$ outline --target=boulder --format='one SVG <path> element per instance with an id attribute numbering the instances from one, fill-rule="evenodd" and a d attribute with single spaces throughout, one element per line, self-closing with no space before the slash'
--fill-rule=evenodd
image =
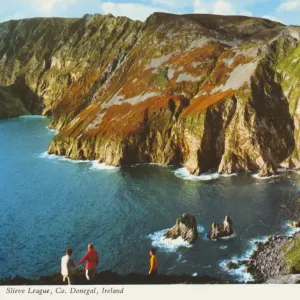
<path id="1" fill-rule="evenodd" d="M 194 244 L 198 236 L 197 226 L 195 217 L 189 214 L 184 214 L 182 217 L 176 220 L 176 224 L 167 232 L 164 235 L 165 238 L 173 239 L 177 239 L 178 237 L 182 237 L 184 240 L 190 244 Z"/>
<path id="2" fill-rule="evenodd" d="M 223 224 L 213 223 L 211 227 L 211 231 L 208 235 L 208 238 L 211 239 L 216 239 L 228 236 L 230 236 L 233 234 L 233 230 L 232 227 L 233 223 L 230 217 L 228 216 L 226 216 L 224 221 Z"/>
<path id="3" fill-rule="evenodd" d="M 231 261 L 227 263 L 226 266 L 227 270 L 235 270 L 239 268 L 239 265 L 236 263 Z"/>

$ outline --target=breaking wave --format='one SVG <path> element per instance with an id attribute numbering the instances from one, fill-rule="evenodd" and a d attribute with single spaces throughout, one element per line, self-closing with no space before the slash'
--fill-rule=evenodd
<path id="1" fill-rule="evenodd" d="M 253 178 L 261 180 L 266 180 L 280 177 L 280 175 L 274 175 L 266 177 L 262 177 L 258 175 L 260 174 L 258 173 L 250 176 L 254 177 Z"/>
<path id="2" fill-rule="evenodd" d="M 295 233 L 300 231 L 300 228 L 298 227 L 294 227 L 290 225 L 291 221 L 289 220 L 285 222 L 282 228 L 283 228 L 284 232 L 284 235 L 291 236 L 295 234 Z"/>
<path id="3" fill-rule="evenodd" d="M 287 168 L 280 168 L 276 170 L 280 173 L 290 173 L 288 172 L 296 173 L 297 171 L 298 170 Z"/>
<path id="4" fill-rule="evenodd" d="M 203 181 L 207 181 L 214 180 L 220 177 L 220 174 L 216 173 L 209 173 L 201 174 L 200 176 L 196 176 L 189 173 L 188 169 L 185 167 L 184 167 L 174 171 L 174 174 L 178 177 L 186 180 Z"/>
<path id="5" fill-rule="evenodd" d="M 250 282 L 254 280 L 253 276 L 249 273 L 248 274 L 247 269 L 245 265 L 241 265 L 236 269 L 229 270 L 226 265 L 230 262 L 237 263 L 241 261 L 249 260 L 253 252 L 257 250 L 257 247 L 256 242 L 266 242 L 269 238 L 271 236 L 262 236 L 262 237 L 249 240 L 248 243 L 249 246 L 245 253 L 240 257 L 235 256 L 230 259 L 227 259 L 220 262 L 219 265 L 221 268 L 232 276 L 236 278 L 237 281 L 246 282 Z"/>
<path id="6" fill-rule="evenodd" d="M 207 172 L 209 173 L 204 173 L 198 176 L 190 174 L 190 173 L 186 167 L 182 167 L 182 168 L 176 170 L 174 173 L 176 176 L 185 180 L 202 181 L 209 181 L 217 179 L 221 177 L 226 178 L 232 177 L 233 176 L 237 176 L 237 174 L 236 173 L 230 174 L 220 174 L 216 172 L 215 173 Z"/>
<path id="7" fill-rule="evenodd" d="M 91 169 L 94 170 L 117 170 L 121 168 L 117 167 L 111 166 L 104 164 L 106 163 L 100 163 L 96 160 L 97 161 L 91 161 L 92 165 Z"/>
<path id="8" fill-rule="evenodd" d="M 20 116 L 17 118 L 30 119 L 37 119 L 44 118 L 42 119 L 48 118 L 46 116 L 36 115 L 23 115 L 25 116 Z"/>
<path id="9" fill-rule="evenodd" d="M 43 153 L 39 155 L 40 158 L 44 158 L 53 160 L 64 161 L 77 164 L 86 163 L 91 163 L 91 161 L 85 160 L 74 160 L 67 158 L 64 156 L 60 156 L 53 154 L 49 154 L 46 152 Z"/>
<path id="10" fill-rule="evenodd" d="M 72 163 L 77 164 L 87 164 L 91 165 L 90 169 L 93 170 L 117 170 L 120 168 L 116 167 L 110 166 L 103 163 L 99 163 L 98 161 L 84 160 L 74 160 L 67 158 L 64 156 L 60 156 L 53 154 L 49 154 L 46 152 L 43 153 L 38 156 L 41 158 L 45 158 L 47 159 L 60 161 Z"/>
<path id="11" fill-rule="evenodd" d="M 165 230 L 158 231 L 152 234 L 149 234 L 147 237 L 152 240 L 152 246 L 159 248 L 167 252 L 176 252 L 178 248 L 182 247 L 191 248 L 192 246 L 183 239 L 180 237 L 176 239 L 168 239 L 164 237 L 164 235 L 169 229 L 163 229 Z"/>
<path id="12" fill-rule="evenodd" d="M 233 235 L 227 236 L 220 238 L 220 240 L 228 240 L 232 239 L 236 237 L 236 234 L 235 233 L 231 234 Z"/>
<path id="13" fill-rule="evenodd" d="M 45 128 L 52 133 L 57 134 L 60 132 L 57 130 L 52 129 L 47 126 Z"/>
<path id="14" fill-rule="evenodd" d="M 205 230 L 203 226 L 199 225 L 197 227 L 198 233 L 204 233 Z"/>
<path id="15" fill-rule="evenodd" d="M 224 250 L 228 248 L 228 246 L 227 245 L 223 245 L 219 247 L 221 248 L 219 249 Z"/>

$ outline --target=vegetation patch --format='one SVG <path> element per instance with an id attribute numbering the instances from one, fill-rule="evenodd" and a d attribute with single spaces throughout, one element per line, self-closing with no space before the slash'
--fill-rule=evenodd
<path id="1" fill-rule="evenodd" d="M 295 242 L 292 248 L 285 254 L 284 259 L 286 263 L 287 263 L 289 267 L 291 272 L 299 272 L 300 270 L 300 237 L 297 237 Z M 285 245 L 286 249 L 291 245 Z"/>
<path id="2" fill-rule="evenodd" d="M 154 80 L 155 84 L 158 88 L 163 89 L 167 86 L 169 82 L 167 74 L 168 74 L 168 69 L 169 68 L 165 67 L 161 69 L 160 69 L 159 73 L 155 76 Z"/>
<path id="3" fill-rule="evenodd" d="M 223 92 L 215 93 L 211 95 L 203 95 L 196 98 L 192 100 L 189 106 L 183 111 L 183 115 L 194 115 L 204 111 L 221 101 L 233 95 L 233 91 L 232 90 L 228 90 Z"/>
<path id="4" fill-rule="evenodd" d="M 114 105 L 109 107 L 106 112 L 101 121 L 97 127 L 88 131 L 86 134 L 89 136 L 94 136 L 99 135 L 109 137 L 118 137 L 123 138 L 136 132 L 141 131 L 145 128 L 144 127 L 153 114 L 157 111 L 163 110 L 170 111 L 170 109 L 173 114 L 182 103 L 185 98 L 182 96 L 167 96 L 163 97 L 153 97 L 146 100 L 135 105 L 132 105 L 128 103 L 123 103 L 120 105 Z"/>

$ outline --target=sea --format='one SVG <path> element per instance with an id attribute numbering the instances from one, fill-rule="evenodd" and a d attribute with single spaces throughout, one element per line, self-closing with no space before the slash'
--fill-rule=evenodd
<path id="1" fill-rule="evenodd" d="M 200 276 L 204 275 L 243 282 L 252 280 L 251 275 L 247 273 L 245 267 L 241 266 L 238 270 L 228 271 L 225 264 L 230 260 L 247 259 L 255 249 L 255 241 L 265 241 L 269 236 L 278 234 L 289 235 L 296 231 L 289 226 L 289 221 L 300 219 L 300 174 L 294 170 L 279 170 L 278 176 L 261 179 L 254 173 L 234 174 L 230 176 L 221 176 L 214 171 L 198 176 L 192 176 L 182 165 L 170 166 L 161 166 L 150 164 L 118 168 L 100 164 L 96 161 L 73 161 L 66 158 L 47 154 L 48 145 L 57 132 L 49 129 L 49 118 L 37 116 L 26 116 L 7 120 L 0 120 L 0 278 L 19 275 L 29 278 L 34 278 L 60 272 L 60 261 L 67 248 L 72 248 L 75 261 L 81 259 L 87 251 L 87 244 L 92 242 L 99 254 L 99 265 L 97 271 L 111 270 L 123 274 L 134 273 L 147 274 L 149 266 L 149 248 L 156 247 L 160 274 L 167 274 Z M 180 238 L 173 240 L 164 239 L 164 234 L 185 212 L 196 216 L 199 236 L 195 244 L 190 245 Z M 210 241 L 205 237 L 214 222 L 222 223 L 227 214 L 233 219 L 234 236 L 216 241 Z"/>

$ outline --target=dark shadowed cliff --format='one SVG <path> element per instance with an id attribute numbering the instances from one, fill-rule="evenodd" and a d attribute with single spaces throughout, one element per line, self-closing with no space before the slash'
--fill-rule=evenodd
<path id="1" fill-rule="evenodd" d="M 299 125 L 300 67 L 300 29 L 263 19 L 238 16 L 190 15 L 175 15 L 155 13 L 143 23 L 122 17 L 87 15 L 80 19 L 30 19 L 0 23 L 0 118 L 6 118 L 30 113 L 52 116 L 51 127 L 61 131 L 50 144 L 48 152 L 74 159 L 92 159 L 112 165 L 124 165 L 153 162 L 164 165 L 182 163 L 194 174 L 199 174 L 216 167 L 220 173 L 228 173 L 259 170 L 262 175 L 273 174 L 279 166 L 300 167 L 299 153 L 300 145 Z"/>

